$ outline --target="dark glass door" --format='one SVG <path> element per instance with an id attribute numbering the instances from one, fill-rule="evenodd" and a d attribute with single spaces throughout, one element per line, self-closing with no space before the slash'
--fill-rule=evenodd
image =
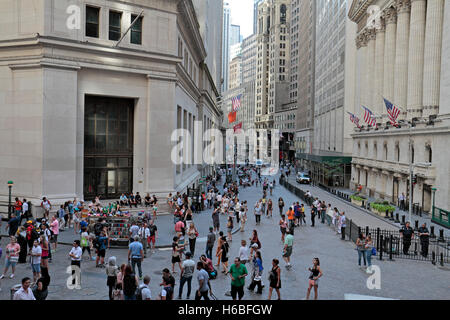
<path id="1" fill-rule="evenodd" d="M 102 198 L 118 198 L 121 193 L 128 193 L 132 191 L 133 149 L 133 116 L 134 100 L 130 99 L 90 96 L 86 96 L 85 103 L 84 158 L 84 198 L 91 199 L 98 195 Z"/>

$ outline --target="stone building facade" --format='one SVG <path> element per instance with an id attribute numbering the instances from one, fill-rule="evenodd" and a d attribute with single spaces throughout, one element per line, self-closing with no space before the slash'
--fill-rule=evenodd
<path id="1" fill-rule="evenodd" d="M 432 188 L 436 187 L 436 206 L 443 209 L 450 209 L 450 168 L 448 158 L 449 152 L 445 145 L 450 139 L 449 115 L 450 111 L 450 59 L 449 34 L 443 30 L 450 30 L 450 2 L 442 0 L 368 0 L 366 1 L 354 1 L 348 17 L 358 25 L 358 33 L 356 39 L 357 56 L 356 61 L 356 72 L 355 110 L 360 109 L 360 105 L 366 105 L 377 115 L 378 130 L 366 127 L 353 133 L 352 187 L 361 184 L 367 195 L 397 203 L 399 194 L 405 193 L 408 201 L 411 193 L 413 203 L 417 203 L 428 213 L 432 208 Z M 400 127 L 396 128 L 389 124 L 387 112 L 383 100 L 383 96 L 402 110 L 399 116 Z M 409 189 L 410 163 L 413 163 L 414 173 L 418 178 L 412 193 Z"/>
<path id="2" fill-rule="evenodd" d="M 6 13 L 0 23 L 0 111 L 2 115 L 0 119 L 0 181 L 14 180 L 14 194 L 40 204 L 39 199 L 46 195 L 55 204 L 74 198 L 88 199 L 100 194 L 104 198 L 118 198 L 122 192 L 150 193 L 165 196 L 170 192 L 183 191 L 212 169 L 203 162 L 197 163 L 193 161 L 177 165 L 170 160 L 177 142 L 171 140 L 172 131 L 180 127 L 191 132 L 184 140 L 184 146 L 202 145 L 203 129 L 219 127 L 222 115 L 217 106 L 218 93 L 217 72 L 222 66 L 216 66 L 210 70 L 205 61 L 207 54 L 192 0 L 117 1 L 91 0 L 36 0 L 31 7 L 26 1 L 7 0 L 0 3 L 0 11 Z M 118 40 L 137 17 L 137 22 L 118 45 Z M 75 19 L 68 21 L 70 14 L 66 13 L 71 4 Z M 222 9 L 221 1 L 216 1 L 220 17 Z M 192 152 L 185 159 L 194 160 L 196 155 Z M 211 43 L 208 49 L 222 51 Z M 201 124 L 199 130 L 194 130 L 197 120 Z M 7 196 L 6 187 L 0 196 Z"/>

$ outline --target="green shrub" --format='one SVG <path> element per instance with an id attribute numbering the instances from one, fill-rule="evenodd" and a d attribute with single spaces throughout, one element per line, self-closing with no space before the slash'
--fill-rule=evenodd
<path id="1" fill-rule="evenodd" d="M 350 198 L 356 201 L 363 201 L 367 199 L 359 196 L 353 195 L 350 197 Z"/>
<path id="2" fill-rule="evenodd" d="M 373 209 L 383 213 L 387 211 L 389 212 L 393 212 L 395 211 L 395 207 L 388 204 L 387 205 L 383 203 L 372 203 L 371 202 L 370 207 L 373 208 Z"/>

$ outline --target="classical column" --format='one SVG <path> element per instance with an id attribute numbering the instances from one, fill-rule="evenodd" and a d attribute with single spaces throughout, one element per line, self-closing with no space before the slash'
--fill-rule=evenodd
<path id="1" fill-rule="evenodd" d="M 394 71 L 395 67 L 396 47 L 397 14 L 396 9 L 392 7 L 389 7 L 383 12 L 386 29 L 385 40 L 384 61 L 383 84 L 383 96 L 391 102 L 396 103 L 394 100 Z M 385 107 L 383 107 L 383 120 L 387 120 L 387 113 Z"/>
<path id="2" fill-rule="evenodd" d="M 361 77 L 360 102 L 359 100 L 360 105 L 355 107 L 355 113 L 358 114 L 361 109 L 361 105 L 367 105 L 369 101 L 368 100 L 368 76 L 367 78 L 368 71 L 367 54 L 368 50 L 367 49 L 368 39 L 367 32 L 363 31 L 359 36 L 359 44 L 360 48 L 359 48 L 361 59 L 361 66 L 360 73 Z"/>
<path id="3" fill-rule="evenodd" d="M 410 33 L 409 47 L 408 70 L 408 94 L 407 103 L 408 119 L 422 116 L 423 98 L 423 82 L 424 60 L 425 32 L 426 6 L 426 0 L 411 0 L 411 10 Z"/>
<path id="4" fill-rule="evenodd" d="M 410 0 L 396 0 L 398 21 L 397 22 L 396 50 L 394 88 L 394 102 L 403 110 L 398 119 L 404 119 L 406 115 L 407 98 L 408 72 L 409 37 L 410 25 L 410 18 L 411 4 Z"/>
<path id="5" fill-rule="evenodd" d="M 375 55 L 375 65 L 374 84 L 373 102 L 374 112 L 380 115 L 383 113 L 383 98 L 382 100 L 383 91 L 384 64 L 385 35 L 385 28 L 384 19 L 381 19 L 381 28 L 376 30 Z"/>
<path id="6" fill-rule="evenodd" d="M 423 92 L 423 116 L 426 117 L 438 114 L 439 108 L 439 104 L 440 86 L 442 43 L 444 8 L 445 0 L 428 0 L 427 5 L 426 30 L 425 37 L 424 69 Z"/>
<path id="7" fill-rule="evenodd" d="M 353 111 L 357 115 L 363 100 L 364 88 L 366 68 L 365 60 L 366 58 L 365 54 L 366 50 L 364 36 L 361 32 L 356 38 L 355 41 L 357 50 L 356 57 L 356 64 L 357 64 L 355 80 L 355 103 Z"/>
<path id="8" fill-rule="evenodd" d="M 366 87 L 367 91 L 366 92 L 367 96 L 366 101 L 367 99 L 367 105 L 364 105 L 373 111 L 374 109 L 374 103 L 373 103 L 375 80 L 375 42 L 376 36 L 375 29 L 368 29 L 367 32 L 368 41 L 367 50 L 367 59 L 366 63 L 367 67 L 367 78 Z"/>

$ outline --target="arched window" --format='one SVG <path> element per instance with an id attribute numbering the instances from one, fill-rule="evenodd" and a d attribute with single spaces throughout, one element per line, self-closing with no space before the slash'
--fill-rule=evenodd
<path id="1" fill-rule="evenodd" d="M 426 160 L 430 163 L 432 163 L 432 149 L 430 144 L 426 144 Z"/>
<path id="2" fill-rule="evenodd" d="M 384 160 L 388 160 L 388 149 L 387 144 L 384 144 L 384 151 L 383 158 Z"/>
<path id="3" fill-rule="evenodd" d="M 377 143 L 374 143 L 374 154 L 373 159 L 375 159 L 376 160 L 378 155 L 377 148 Z"/>
<path id="4" fill-rule="evenodd" d="M 399 162 L 400 160 L 400 149 L 398 143 L 395 147 L 395 149 L 396 161 Z"/>
<path id="5" fill-rule="evenodd" d="M 280 7 L 280 24 L 286 24 L 286 5 L 284 4 L 283 3 Z"/>

